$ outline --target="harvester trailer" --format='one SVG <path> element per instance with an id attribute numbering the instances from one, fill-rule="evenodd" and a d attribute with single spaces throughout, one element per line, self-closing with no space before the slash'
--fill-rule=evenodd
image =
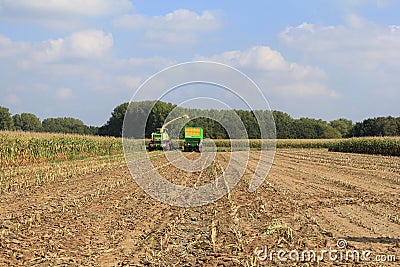
<path id="1" fill-rule="evenodd" d="M 153 132 L 151 135 L 151 139 L 148 145 L 148 149 L 149 151 L 158 150 L 170 150 L 174 147 L 172 147 L 172 143 L 167 132 L 166 133 L 167 126 L 176 121 L 180 119 L 187 119 L 190 117 L 186 114 L 171 120 L 163 125 L 162 126 L 157 132 Z"/>
<path id="2" fill-rule="evenodd" d="M 204 147 L 203 142 L 203 128 L 199 127 L 185 127 L 184 130 L 184 144 L 183 151 L 186 152 L 192 151 L 203 152 Z"/>

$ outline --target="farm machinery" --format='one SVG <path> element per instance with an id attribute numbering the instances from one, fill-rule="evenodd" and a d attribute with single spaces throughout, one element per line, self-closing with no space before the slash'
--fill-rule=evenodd
<path id="1" fill-rule="evenodd" d="M 183 148 L 184 152 L 193 151 L 202 152 L 203 150 L 203 128 L 199 127 L 185 127 L 184 130 L 184 146 Z"/>
<path id="2" fill-rule="evenodd" d="M 161 128 L 157 129 L 157 132 L 153 132 L 151 135 L 151 139 L 148 145 L 148 149 L 149 151 L 158 150 L 171 150 L 172 148 L 172 144 L 168 134 L 166 130 L 167 130 L 167 126 L 176 121 L 180 119 L 187 119 L 190 117 L 186 114 L 171 120 L 163 125 Z"/>

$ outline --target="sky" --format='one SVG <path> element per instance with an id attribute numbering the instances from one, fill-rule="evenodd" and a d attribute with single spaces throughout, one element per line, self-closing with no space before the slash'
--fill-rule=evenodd
<path id="1" fill-rule="evenodd" d="M 258 86 L 268 101 L 270 109 L 283 111 L 295 118 L 304 117 L 320 118 L 327 121 L 343 117 L 356 121 L 379 116 L 400 116 L 400 3 L 395 0 L 328 0 L 320 1 L 302 0 L 263 1 L 199 0 L 188 1 L 70 0 L 0 0 L 0 106 L 8 107 L 12 114 L 27 112 L 36 114 L 41 119 L 52 117 L 75 117 L 90 125 L 104 125 L 116 105 L 129 101 L 142 83 L 155 73 L 179 63 L 195 61 L 212 61 L 232 66 L 250 77 Z M 177 93 L 176 99 L 170 98 L 178 104 L 183 101 Z M 222 94 L 219 100 L 229 102 Z M 193 87 L 186 90 L 195 90 L 202 87 Z M 148 93 L 149 100 L 156 95 Z"/>

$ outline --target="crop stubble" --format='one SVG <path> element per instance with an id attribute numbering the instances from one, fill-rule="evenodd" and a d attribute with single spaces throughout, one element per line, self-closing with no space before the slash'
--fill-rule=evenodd
<path id="1" fill-rule="evenodd" d="M 257 261 L 254 251 L 267 245 L 271 249 L 325 249 L 336 246 L 336 238 L 346 238 L 350 247 L 361 250 L 370 249 L 375 254 L 388 254 L 400 256 L 400 202 L 400 158 L 328 152 L 324 150 L 277 150 L 270 173 L 263 185 L 255 193 L 248 193 L 247 188 L 258 162 L 258 152 L 251 152 L 249 165 L 242 179 L 229 195 L 207 206 L 188 208 L 173 207 L 151 199 L 133 180 L 121 157 L 110 160 L 108 164 L 99 165 L 97 172 L 84 172 L 38 184 L 30 184 L 23 188 L 1 193 L 0 212 L 0 265 L 82 265 L 113 266 L 133 264 L 138 265 L 171 265 L 182 266 L 203 265 L 248 266 L 260 264 L 273 265 L 278 263 Z M 159 172 L 174 183 L 191 186 L 205 183 L 220 175 L 230 158 L 228 153 L 218 153 L 215 161 L 201 172 L 186 173 L 173 167 L 158 151 L 152 154 L 155 167 L 160 166 Z M 198 156 L 193 153 L 186 156 L 193 159 Z M 332 263 L 324 262 L 325 267 Z"/>

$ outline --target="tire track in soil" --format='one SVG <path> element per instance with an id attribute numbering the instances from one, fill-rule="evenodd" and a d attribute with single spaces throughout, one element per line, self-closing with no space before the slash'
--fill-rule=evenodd
<path id="1" fill-rule="evenodd" d="M 132 263 L 153 264 L 162 264 L 162 262 L 166 257 L 177 265 L 182 266 L 186 263 L 194 261 L 187 261 L 184 256 L 187 252 L 189 243 L 192 246 L 201 239 L 201 234 L 205 230 L 199 231 L 193 222 L 197 222 L 198 217 L 201 213 L 197 213 L 194 217 L 193 209 L 189 208 L 173 208 L 173 212 L 169 213 L 164 219 L 162 223 L 156 227 L 142 243 L 139 249 L 132 254 L 135 255 L 141 255 L 141 257 L 135 257 Z M 163 170 L 163 175 L 173 183 L 185 186 L 200 178 L 204 171 L 204 165 L 201 172 L 189 173 L 170 165 L 168 169 Z M 192 161 L 197 157 L 192 153 L 184 156 Z M 200 237 L 194 235 L 200 233 Z M 146 259 L 143 255 L 147 255 Z M 172 177 L 168 174 L 173 174 Z"/>
<path id="2" fill-rule="evenodd" d="M 56 180 L 48 184 L 35 187 L 30 190 L 24 190 L 20 192 L 14 192 L 7 194 L 6 192 L 6 201 L 3 197 L 0 206 L 1 215 L 9 213 L 12 214 L 4 217 L 13 217 L 12 213 L 16 210 L 32 209 L 36 206 L 43 206 L 45 202 L 49 202 L 50 199 L 58 200 L 62 200 L 70 198 L 82 198 L 82 196 L 88 196 L 94 190 L 91 188 L 100 188 L 104 187 L 111 182 L 119 182 L 109 176 L 102 175 L 102 172 L 112 171 L 118 169 L 127 167 L 126 166 L 125 160 L 122 158 L 117 160 L 113 160 L 110 165 L 106 166 L 95 173 L 83 174 Z M 75 167 L 79 168 L 79 164 Z M 51 196 L 48 192 L 52 192 Z M 153 156 L 157 157 L 159 156 L 155 155 Z M 79 163 L 84 163 L 80 161 Z"/>
<path id="3" fill-rule="evenodd" d="M 288 158 L 296 160 L 304 160 L 312 162 L 315 164 L 327 164 L 342 167 L 344 166 L 353 167 L 357 169 L 372 170 L 382 170 L 400 174 L 400 164 L 397 157 L 389 156 L 372 155 L 352 153 L 329 152 L 325 149 L 305 149 L 301 150 L 287 149 L 279 150 L 279 154 L 283 155 Z"/>
<path id="4" fill-rule="evenodd" d="M 9 259 L 6 263 L 28 265 L 45 264 L 65 265 L 120 266 L 131 264 L 139 265 L 178 266 L 211 265 L 232 266 L 279 265 L 279 262 L 258 262 L 253 251 L 266 245 L 276 249 L 282 248 L 293 249 L 335 246 L 336 237 L 350 236 L 349 245 L 356 248 L 371 248 L 378 252 L 395 254 L 399 255 L 400 249 L 396 244 L 381 244 L 381 240 L 398 228 L 395 217 L 398 213 L 397 205 L 390 197 L 375 191 L 373 187 L 369 191 L 362 187 L 349 188 L 327 182 L 316 177 L 314 171 L 318 170 L 319 164 L 311 164 L 300 160 L 300 168 L 305 172 L 299 173 L 287 162 L 285 153 L 278 151 L 275 163 L 266 181 L 256 192 L 248 193 L 247 188 L 256 166 L 256 156 L 251 154 L 250 164 L 243 177 L 230 194 L 207 206 L 186 209 L 170 207 L 153 200 L 131 180 L 116 186 L 105 193 L 88 200 L 72 195 L 71 200 L 77 198 L 83 201 L 81 206 L 72 207 L 66 212 L 45 213 L 40 222 L 34 222 L 28 229 L 16 234 L 18 238 L 9 235 L 7 239 L 18 243 L 6 243 L 4 236 L 0 239 L 0 246 L 15 259 Z M 200 178 L 205 181 L 212 178 L 201 172 L 184 176 L 169 164 L 159 170 L 176 183 L 189 183 Z M 315 187 L 306 192 L 311 200 L 305 202 L 307 195 L 291 190 L 282 190 L 296 185 L 295 175 L 299 175 L 300 190 L 307 190 L 307 183 L 311 184 L 317 183 L 317 187 L 327 185 L 319 193 Z M 102 173 L 104 181 L 110 177 L 123 176 L 127 173 L 126 166 Z M 37 253 L 43 250 L 45 254 L 29 255 L 18 259 L 18 253 L 13 257 L 12 252 L 22 248 L 26 250 L 36 248 Z M 294 154 L 306 157 L 314 157 L 312 161 L 318 161 L 319 154 L 294 150 Z M 350 201 L 333 197 L 329 190 L 337 193 L 343 191 L 347 193 L 343 198 L 351 197 Z M 284 228 L 272 233 L 264 232 L 268 227 L 280 223 Z M 334 164 L 322 167 L 324 175 L 337 170 Z M 224 153 L 218 153 L 217 161 L 222 165 L 229 159 Z M 373 167 L 358 170 L 360 174 L 374 172 Z M 293 237 L 288 236 L 284 229 L 293 229 Z M 91 191 L 87 182 L 87 192 L 95 192 L 96 186 Z M 345 176 L 351 181 L 353 174 L 349 173 Z M 0 255 L 0 259 L 6 257 L 4 250 Z M 296 206 L 304 202 L 308 204 L 300 207 Z M 166 162 L 162 158 L 159 166 Z M 56 192 L 54 186 L 49 193 Z M 375 212 L 371 212 L 375 207 L 379 207 Z M 330 266 L 329 262 L 324 265 Z"/>
<path id="5" fill-rule="evenodd" d="M 308 163 L 302 165 L 307 168 L 307 172 L 301 169 L 298 171 L 302 171 L 308 174 L 312 174 L 317 178 L 327 181 L 338 184 L 341 184 L 345 187 L 357 187 L 363 191 L 370 191 L 371 188 L 378 189 L 372 191 L 391 192 L 396 193 L 400 186 L 397 182 L 387 179 L 381 179 L 382 174 L 374 170 L 367 171 L 362 174 L 358 171 L 352 167 L 348 168 L 347 167 L 343 167 L 339 169 L 332 168 L 332 166 L 324 165 L 320 165 L 316 168 L 314 164 Z M 319 173 L 329 174 L 329 176 L 323 176 Z M 334 173 L 333 170 L 337 170 Z M 385 173 L 386 175 L 389 173 Z"/>
<path id="6" fill-rule="evenodd" d="M 325 174 L 330 171 L 333 174 L 339 173 L 345 175 L 350 176 L 356 180 L 361 180 L 359 181 L 353 181 L 358 185 L 365 185 L 366 177 L 369 178 L 369 182 L 372 182 L 374 187 L 380 186 L 385 191 L 392 189 L 397 189 L 400 184 L 397 180 L 396 175 L 400 179 L 400 174 L 390 170 L 376 170 L 371 168 L 367 168 L 362 177 L 360 177 L 360 171 L 353 167 L 341 166 L 340 167 L 334 164 L 331 164 L 328 160 L 322 161 L 324 163 L 318 162 L 314 159 L 310 158 L 311 156 L 306 159 L 296 159 L 295 162 L 300 163 L 305 166 L 309 169 L 313 170 L 324 171 Z M 293 164 L 293 160 L 286 160 L 284 156 L 284 158 L 288 165 Z M 400 165 L 400 161 L 397 159 L 392 159 L 393 163 L 391 164 L 396 165 L 396 160 Z M 315 153 L 314 157 L 320 157 L 319 153 Z M 363 165 L 364 169 L 366 167 L 366 163 L 364 161 Z M 390 179 L 386 178 L 389 174 L 392 178 Z M 336 172 L 332 172 L 333 168 Z M 292 159 L 294 157 L 289 157 Z M 364 183 L 360 182 L 364 181 Z"/>
<path id="7" fill-rule="evenodd" d="M 126 165 L 124 163 L 122 167 L 125 171 L 119 176 L 117 172 L 118 168 L 106 171 L 102 173 L 94 175 L 87 175 L 82 178 L 78 178 L 79 183 L 70 182 L 66 188 L 70 189 L 64 197 L 60 189 L 63 184 L 49 186 L 45 192 L 45 196 L 36 195 L 34 199 L 37 199 L 36 203 L 31 204 L 26 209 L 22 209 L 10 216 L 11 220 L 7 220 L 8 226 L 17 224 L 19 228 L 16 238 L 10 240 L 18 243 L 18 237 L 26 238 L 26 234 L 35 234 L 33 227 L 36 222 L 40 220 L 38 227 L 41 232 L 46 228 L 45 224 L 55 225 L 58 229 L 61 225 L 56 222 L 61 220 L 66 221 L 73 222 L 83 218 L 83 222 L 87 213 L 85 210 L 97 205 L 101 207 L 103 203 L 98 203 L 98 199 L 93 200 L 93 198 L 89 199 L 87 197 L 88 192 L 94 192 L 99 189 L 99 185 L 103 185 L 109 181 L 111 176 L 114 181 L 118 178 L 116 189 L 121 186 L 125 186 L 127 182 L 131 182 L 132 179 L 126 169 Z M 62 231 L 62 234 L 67 231 L 69 235 L 77 235 L 76 230 L 80 227 L 86 228 L 81 223 L 74 229 L 71 225 Z M 60 209 L 59 204 L 60 199 L 64 202 L 73 203 Z M 57 208 L 50 208 L 50 210 L 40 208 L 43 206 L 43 201 L 46 201 L 45 205 L 52 207 L 56 206 Z M 32 222 L 24 220 L 24 218 L 32 218 L 32 214 L 35 215 Z M 93 183 L 94 178 L 98 179 L 100 175 L 101 181 Z M 52 233 L 47 233 L 44 236 L 50 237 Z M 89 236 L 95 236 L 95 233 L 87 234 Z M 39 253 L 41 257 L 45 257 L 44 253 Z M 78 236 L 85 236 L 81 231 Z M 137 187 L 133 191 L 140 191 Z M 28 229 L 24 226 L 29 223 Z M 49 197 L 54 192 L 56 195 Z M 26 204 L 26 199 L 21 201 Z M 85 192 L 84 196 L 79 192 Z M 118 181 L 124 181 L 119 184 Z M 36 218 L 38 213 L 40 217 Z M 73 253 L 77 250 L 71 250 Z"/>
<path id="8" fill-rule="evenodd" d="M 95 233 L 85 234 L 85 229 L 92 219 L 88 217 L 85 211 L 90 205 L 95 203 L 97 198 L 91 200 L 86 203 L 83 197 L 74 200 L 74 196 L 68 196 L 62 200 L 72 203 L 76 203 L 63 208 L 56 202 L 60 201 L 57 197 L 53 197 L 45 204 L 52 208 L 41 208 L 41 206 L 35 205 L 27 209 L 22 210 L 15 214 L 13 218 L 7 222 L 13 222 L 20 225 L 19 229 L 15 230 L 3 240 L 9 243 L 16 243 L 21 242 L 21 239 L 30 240 L 29 250 L 26 249 L 21 251 L 18 246 L 9 246 L 9 256 L 16 253 L 21 254 L 16 258 L 23 260 L 30 257 L 37 261 L 31 262 L 24 262 L 24 266 L 37 263 L 43 260 L 67 260 L 63 264 L 71 263 L 70 260 L 74 258 L 81 258 L 85 259 L 87 256 L 84 248 L 82 242 L 77 242 L 76 237 L 82 241 L 85 235 L 90 235 L 95 236 Z M 116 170 L 108 171 L 101 173 L 108 176 L 115 174 Z M 76 242 L 74 246 L 68 247 L 68 244 Z M 33 220 L 24 221 L 24 218 L 33 218 Z M 53 192 L 47 191 L 46 196 Z M 39 219 L 36 214 L 40 215 Z"/>
<path id="9" fill-rule="evenodd" d="M 215 209 L 215 203 L 204 207 L 180 208 L 175 208 L 172 214 L 168 214 L 168 216 L 165 220 L 150 236 L 142 245 L 142 249 L 133 253 L 133 255 L 146 255 L 146 258 L 142 257 L 138 263 L 137 259 L 131 261 L 127 260 L 125 261 L 135 264 L 162 264 L 166 257 L 177 266 L 190 266 L 203 264 L 217 259 L 207 259 L 209 253 L 214 250 L 212 243 L 212 232 L 218 220 L 215 218 L 217 213 Z M 178 184 L 186 185 L 195 183 L 202 179 L 208 170 L 202 166 L 202 171 L 190 174 L 182 181 L 177 177 L 186 177 L 179 175 L 186 172 L 176 170 L 172 167 L 165 170 L 167 178 Z M 192 254 L 195 253 L 196 257 Z"/>
<path id="10" fill-rule="evenodd" d="M 392 174 L 393 169 L 376 171 L 374 167 L 368 167 L 361 171 L 356 172 L 355 167 L 345 167 L 341 169 L 336 166 L 327 166 L 330 162 L 322 163 L 316 163 L 316 159 L 312 160 L 313 164 L 307 163 L 309 158 L 302 165 L 305 173 L 316 174 L 325 173 L 329 174 L 335 178 L 338 178 L 335 170 L 344 175 L 341 179 L 351 185 L 358 184 L 350 189 L 359 195 L 352 204 L 336 203 L 330 208 L 318 209 L 317 213 L 314 207 L 309 212 L 315 214 L 310 217 L 312 222 L 320 228 L 320 232 L 327 231 L 324 229 L 329 229 L 328 234 L 332 234 L 335 237 L 347 237 L 351 240 L 358 240 L 362 243 L 356 243 L 357 248 L 371 249 L 375 252 L 388 253 L 399 251 L 398 247 L 394 244 L 383 244 L 375 241 L 383 238 L 393 236 L 387 240 L 400 240 L 398 235 L 400 229 L 398 224 L 391 222 L 390 216 L 377 216 L 376 212 L 372 212 L 365 209 L 365 205 L 378 202 L 384 202 L 386 207 L 390 207 L 387 211 L 393 210 L 396 205 L 393 205 L 393 201 L 398 195 L 399 189 L 395 180 L 384 180 L 387 186 L 383 187 L 381 181 L 380 173 Z M 365 176 L 369 177 L 369 181 L 379 181 L 368 186 L 366 181 L 360 186 L 360 180 Z M 391 193 L 386 192 L 387 187 L 395 189 Z M 363 166 L 367 164 L 364 161 Z M 391 163 L 392 165 L 397 163 Z"/>
<path id="11" fill-rule="evenodd" d="M 302 209 L 314 206 L 316 207 L 338 205 L 336 204 L 346 203 L 357 196 L 357 194 L 347 188 L 343 188 L 335 184 L 329 183 L 322 179 L 316 179 L 314 175 L 299 170 L 297 166 L 295 169 L 292 165 L 287 164 L 279 153 L 276 157 L 276 162 L 271 169 L 268 177 L 266 180 L 270 187 L 274 189 L 274 192 L 279 192 L 289 197 L 284 201 L 291 203 L 291 206 L 301 210 Z M 254 172 L 257 163 L 250 162 L 250 169 Z M 332 185 L 336 189 L 332 191 Z M 264 186 L 262 187 L 265 191 Z"/>
<path id="12" fill-rule="evenodd" d="M 136 186 L 136 188 L 132 190 L 133 192 L 137 191 L 141 192 L 142 197 L 133 197 L 135 203 L 130 203 L 128 207 L 141 207 L 140 214 L 136 213 L 137 217 L 133 221 L 131 215 L 135 213 L 134 209 L 128 209 L 128 213 L 125 207 L 122 217 L 120 214 L 112 214 L 112 219 L 121 222 L 122 220 L 122 228 L 116 232 L 115 227 L 111 222 L 109 225 L 108 230 L 103 230 L 104 234 L 102 240 L 111 240 L 115 239 L 114 236 L 119 236 L 115 242 L 114 240 L 114 248 L 109 248 L 96 259 L 96 263 L 101 266 L 113 266 L 122 262 L 121 260 L 123 256 L 135 252 L 132 257 L 134 262 L 138 262 L 138 255 L 137 251 L 140 250 L 144 243 L 159 226 L 164 224 L 165 222 L 164 218 L 171 214 L 171 207 L 168 205 L 160 203 L 152 199 L 144 192 Z M 163 169 L 171 164 L 164 158 L 160 159 L 157 159 L 157 163 L 154 167 L 154 169 Z M 127 222 L 131 225 L 132 231 L 126 232 L 126 228 L 124 227 Z M 115 197 L 119 198 L 121 194 L 119 191 Z"/>
<path id="13" fill-rule="evenodd" d="M 179 232 L 175 236 L 170 238 L 176 242 L 184 243 L 185 232 L 190 231 L 189 237 L 197 236 L 193 241 L 193 246 L 188 245 L 190 249 L 183 250 L 182 245 L 174 246 L 174 242 L 164 242 L 166 247 L 164 254 L 154 255 L 152 260 L 157 259 L 160 265 L 166 259 L 175 259 L 174 263 L 184 266 L 188 266 L 196 264 L 217 264 L 234 265 L 256 263 L 252 249 L 267 244 L 279 243 L 282 237 L 268 236 L 260 234 L 268 224 L 277 219 L 289 225 L 294 231 L 298 231 L 296 243 L 308 246 L 325 246 L 330 243 L 334 244 L 334 236 L 326 236 L 323 230 L 324 226 L 317 222 L 315 217 L 305 216 L 303 212 L 311 212 L 316 215 L 316 210 L 323 211 L 323 207 L 306 210 L 273 208 L 269 210 L 268 203 L 272 206 L 280 202 L 287 206 L 291 206 L 290 199 L 299 197 L 289 192 L 284 194 L 271 190 L 270 186 L 262 186 L 263 190 L 256 191 L 252 196 L 257 201 L 250 201 L 246 190 L 253 171 L 249 170 L 237 186 L 231 193 L 231 199 L 235 202 L 233 210 L 227 196 L 212 205 L 214 212 L 214 217 L 209 208 L 201 208 L 199 213 L 204 215 L 199 224 L 205 228 L 196 235 L 197 228 L 187 221 L 187 217 L 193 219 L 198 217 L 187 215 L 196 214 L 193 210 L 181 212 L 178 216 L 179 220 L 171 221 L 176 228 L 170 232 Z M 210 242 L 210 236 L 214 227 L 218 228 L 215 249 Z M 181 249 L 181 254 L 177 255 L 170 251 L 174 249 Z M 257 219 L 253 218 L 250 212 L 254 212 Z M 293 245 L 294 241 L 289 241 L 288 245 Z M 308 182 L 313 183 L 312 175 Z M 330 231 L 337 228 L 331 225 Z M 351 230 L 352 224 L 346 224 Z M 169 233 L 164 230 L 157 233 Z M 238 235 L 243 241 L 238 242 Z M 345 187 L 345 191 L 352 191 Z M 236 229 L 231 229 L 234 224 Z M 205 231 L 210 235 L 204 235 Z M 309 232 L 313 233 L 310 237 Z M 296 203 L 292 202 L 295 207 Z"/>
<path id="14" fill-rule="evenodd" d="M 375 218 L 374 215 L 369 213 L 365 211 L 363 212 L 357 209 L 359 203 L 354 203 L 350 205 L 345 205 L 342 197 L 330 203 L 333 206 L 338 206 L 338 209 L 342 212 L 339 214 L 334 214 L 327 208 L 327 216 L 325 216 L 325 212 L 323 208 L 328 206 L 329 202 L 324 205 L 314 205 L 307 211 L 313 214 L 323 214 L 322 216 L 328 217 L 325 221 L 325 223 L 329 223 L 332 220 L 337 223 L 341 223 L 344 228 L 348 227 L 351 229 L 357 229 L 356 234 L 360 234 L 365 231 L 365 227 L 375 230 L 377 236 L 384 236 L 390 233 L 394 234 L 399 232 L 398 224 L 389 222 L 386 218 L 399 218 L 393 216 L 391 217 L 387 216 L 383 218 Z M 304 212 L 297 214 L 295 212 L 294 216 L 298 216 L 298 220 L 300 220 L 311 225 L 317 226 L 317 234 L 318 235 L 314 236 L 315 244 L 318 244 L 318 242 L 326 244 L 326 239 L 323 243 L 322 240 L 327 238 L 320 234 L 326 232 L 327 232 L 328 236 L 332 234 L 324 229 L 338 229 L 333 226 L 336 224 L 325 224 L 321 225 L 316 219 L 315 217 L 308 215 L 304 217 Z M 348 217 L 351 213 L 356 219 L 358 214 L 363 218 L 361 223 L 356 224 L 346 221 L 347 217 L 342 214 L 347 214 Z M 282 168 L 282 158 L 278 151 L 276 158 L 275 157 L 276 162 L 271 170 L 270 176 L 274 176 L 274 170 L 278 164 Z M 315 166 L 306 165 L 306 171 L 303 172 L 306 174 L 315 174 L 309 170 L 315 170 Z M 360 195 L 359 191 L 355 193 L 347 192 L 347 197 L 356 197 Z M 380 250 L 384 252 L 396 250 L 392 245 Z M 345 217 L 344 222 L 336 217 L 340 216 Z M 283 179 L 281 184 L 285 184 L 287 182 L 286 175 L 284 180 Z M 287 164 L 283 164 L 284 169 L 291 166 Z M 292 180 L 289 187 L 290 187 L 297 181 Z M 326 173 L 329 174 L 335 170 L 327 170 Z M 324 199 L 330 202 L 330 195 Z M 373 246 L 377 249 L 379 248 L 379 243 Z M 320 198 L 316 203 L 317 204 L 321 204 Z M 309 183 L 313 183 L 313 179 L 309 179 Z M 281 215 L 284 215 L 284 210 L 281 210 Z M 351 179 L 351 174 L 346 177 Z M 267 179 L 271 182 L 274 183 L 272 179 Z M 335 234 L 341 233 L 334 230 Z M 285 173 L 286 169 L 280 171 Z M 363 205 L 365 203 L 363 198 L 362 203 Z M 356 226 L 365 226 L 359 228 Z M 300 177 L 304 177 L 303 173 Z M 290 205 L 290 201 L 286 203 Z M 343 208 L 343 207 L 347 207 L 347 210 Z M 289 173 L 292 168 L 289 168 Z M 264 184 L 263 186 L 260 188 L 264 188 Z M 376 202 L 373 199 L 372 202 Z M 295 202 L 292 204 L 296 204 L 296 200 Z M 378 232 L 377 229 L 381 229 Z M 334 240 L 330 242 L 334 243 Z M 369 171 L 374 171 L 372 170 L 366 170 Z M 360 191 L 364 190 L 362 188 Z M 394 240 L 399 240 L 395 238 Z M 282 175 L 279 176 L 282 178 Z M 292 191 L 289 192 L 292 194 Z M 368 203 L 368 200 L 365 202 Z M 253 170 L 255 169 L 253 166 Z M 279 190 L 275 190 L 278 191 L 279 194 Z M 382 196 L 381 194 L 378 195 Z"/>
<path id="15" fill-rule="evenodd" d="M 2 198 L 0 204 L 1 214 L 3 214 L 24 208 L 28 208 L 32 203 L 38 202 L 43 199 L 41 196 L 45 195 L 46 191 L 50 190 L 51 191 L 60 191 L 59 195 L 63 194 L 67 195 L 73 191 L 72 189 L 75 189 L 77 184 L 86 185 L 88 180 L 93 183 L 97 175 L 101 175 L 97 173 L 92 173 L 76 175 L 72 177 L 63 177 L 55 180 L 49 183 L 38 186 L 33 186 L 24 190 L 16 191 L 9 193 L 3 193 Z M 103 167 L 97 171 L 109 170 L 114 168 L 118 168 L 125 165 L 125 163 L 121 163 L 121 159 L 112 160 L 109 165 Z M 73 167 L 79 168 L 81 164 L 85 164 L 83 161 L 79 161 L 77 165 Z"/>
<path id="16" fill-rule="evenodd" d="M 137 228 L 143 228 L 148 229 L 140 239 L 134 231 L 125 231 L 124 236 L 126 237 L 124 242 L 121 245 L 122 247 L 128 243 L 136 245 L 131 245 L 129 250 L 125 252 L 119 260 L 119 263 L 124 264 L 128 264 L 128 263 L 137 265 L 153 263 L 157 262 L 157 258 L 163 251 L 167 250 L 167 251 L 171 250 L 171 245 L 168 241 L 172 238 L 170 232 L 177 228 L 177 223 L 182 224 L 182 219 L 188 217 L 183 215 L 184 212 L 186 215 L 186 209 L 181 209 L 163 204 L 164 208 L 162 218 L 152 223 L 153 219 L 148 216 L 154 216 L 154 212 L 151 214 L 147 213 L 141 218 L 145 219 L 141 221 L 145 222 L 146 226 L 140 224 Z M 173 183 L 185 185 L 190 179 L 190 175 L 187 176 L 185 180 L 177 179 L 177 177 L 181 177 L 185 178 L 184 172 L 176 168 L 170 164 L 167 164 L 159 170 L 162 174 L 170 173 L 174 174 L 174 179 L 168 179 Z M 180 257 L 175 258 L 179 261 Z M 201 171 L 199 177 L 202 173 Z"/>
<path id="17" fill-rule="evenodd" d="M 377 219 L 374 215 L 356 207 L 343 205 L 333 208 L 322 209 L 318 213 L 314 214 L 314 222 L 322 229 L 329 229 L 329 232 L 335 240 L 330 241 L 330 246 L 334 248 L 336 247 L 335 242 L 338 238 L 345 238 L 348 242 L 348 248 L 356 249 L 360 251 L 365 250 L 369 250 L 373 252 L 373 254 L 398 255 L 400 250 L 398 245 L 400 238 L 398 235 L 398 225 L 393 224 L 386 221 Z M 386 265 L 382 265 L 382 263 L 371 263 L 371 266 L 397 266 L 395 263 Z"/>
<path id="18" fill-rule="evenodd" d="M 341 217 L 346 218 L 350 221 L 357 225 L 367 229 L 375 235 L 375 237 L 384 236 L 390 238 L 400 238 L 400 225 L 391 222 L 386 218 L 380 218 L 376 216 L 376 214 L 365 209 L 359 205 L 342 205 L 335 208 L 335 211 L 340 214 Z"/>
<path id="19" fill-rule="evenodd" d="M 180 209 L 175 213 L 175 219 L 170 220 L 166 228 L 164 224 L 154 232 L 144 245 L 145 249 L 134 254 L 146 254 L 147 258 L 142 261 L 143 264 L 162 264 L 162 260 L 166 258 L 175 260 L 174 263 L 180 266 L 192 266 L 198 264 L 238 263 L 239 261 L 231 255 L 218 249 L 221 245 L 227 242 L 228 246 L 222 246 L 224 248 L 230 247 L 236 250 L 241 246 L 238 245 L 237 232 L 235 234 L 231 227 L 225 230 L 219 229 L 220 222 L 224 222 L 222 226 L 232 225 L 234 221 L 233 212 L 225 212 L 231 210 L 231 205 L 226 197 L 214 203 L 204 207 L 199 207 Z M 198 176 L 190 176 L 191 178 L 199 180 L 206 171 L 202 171 Z M 223 232 L 222 238 L 217 239 L 219 230 Z M 175 239 L 180 241 L 178 245 L 175 244 Z M 185 182 L 191 181 L 188 176 Z M 152 253 L 144 253 L 147 250 Z M 168 170 L 167 173 L 174 173 Z M 194 251 L 197 258 L 193 255 Z M 222 161 L 226 161 L 225 157 Z M 227 224 L 225 222 L 233 222 Z M 131 263 L 138 263 L 133 261 Z"/>
<path id="20" fill-rule="evenodd" d="M 383 219 L 387 219 L 393 223 L 398 224 L 400 225 L 400 209 L 393 209 L 393 206 L 389 205 L 386 203 L 363 203 L 363 205 L 358 204 L 364 209 Z"/>
<path id="21" fill-rule="evenodd" d="M 223 235 L 230 231 L 234 233 L 236 241 L 235 250 L 230 251 L 227 255 L 223 255 L 225 259 L 230 259 L 229 263 L 233 265 L 254 266 L 261 263 L 256 260 L 254 249 L 260 248 L 267 244 L 271 244 L 277 241 L 273 241 L 268 237 L 261 234 L 267 227 L 269 223 L 275 219 L 271 214 L 276 212 L 275 211 L 270 205 L 274 206 L 275 203 L 280 202 L 284 203 L 286 196 L 280 192 L 268 191 L 270 186 L 264 188 L 263 186 L 255 192 L 250 194 L 247 189 L 251 179 L 254 173 L 254 169 L 248 168 L 242 179 L 227 198 L 230 205 L 230 211 L 229 213 L 230 219 L 223 222 L 229 222 L 230 230 L 226 229 L 226 223 L 221 226 Z M 285 210 L 280 209 L 276 211 L 281 217 L 286 215 Z M 228 247 L 233 247 L 228 243 L 222 243 L 221 247 L 224 247 L 226 252 Z M 257 164 L 251 160 L 249 164 L 254 166 Z M 287 212 L 291 215 L 291 210 Z"/>

